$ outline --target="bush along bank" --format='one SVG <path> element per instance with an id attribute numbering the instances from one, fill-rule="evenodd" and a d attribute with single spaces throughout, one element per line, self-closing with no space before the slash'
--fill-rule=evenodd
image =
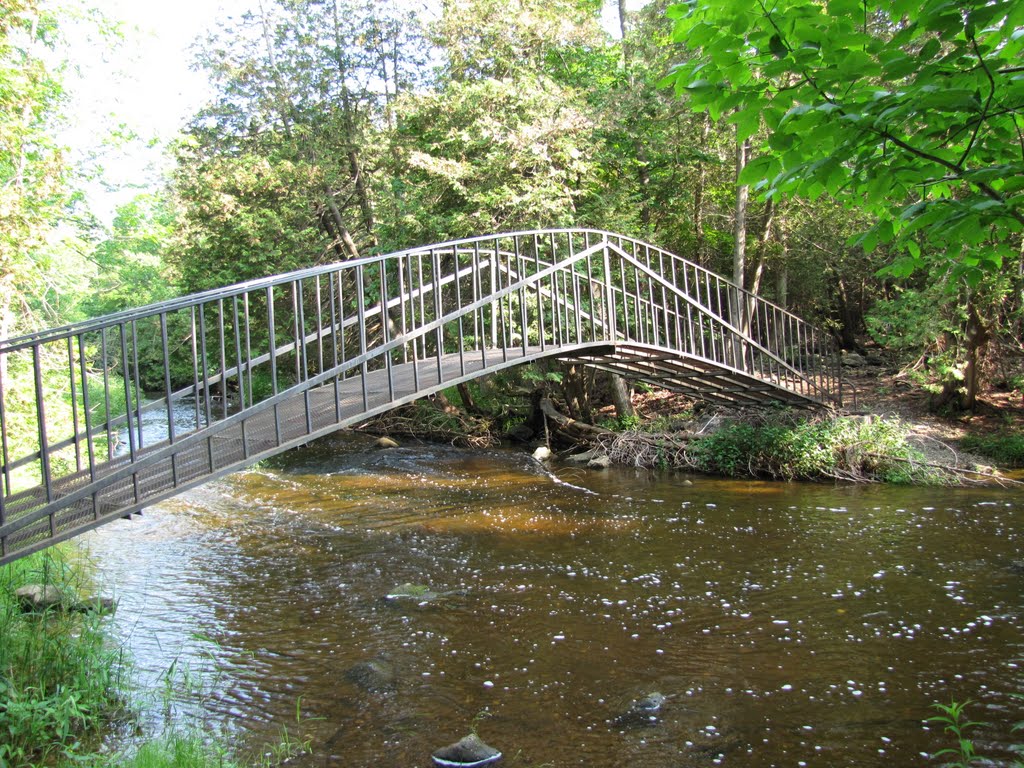
<path id="1" fill-rule="evenodd" d="M 833 412 L 800 410 L 776 406 L 721 409 L 705 408 L 698 416 L 689 408 L 672 408 L 669 416 L 610 418 L 593 425 L 565 415 L 567 409 L 541 388 L 532 393 L 529 406 L 521 410 L 512 430 L 500 418 L 472 415 L 444 400 L 443 404 L 420 402 L 377 418 L 360 427 L 367 432 L 486 448 L 501 442 L 524 443 L 531 448 L 543 445 L 577 461 L 591 461 L 596 467 L 611 464 L 682 470 L 735 478 L 963 485 L 1010 481 L 993 474 L 991 470 L 963 464 L 957 451 L 933 438 L 924 439 L 898 419 L 867 415 L 840 415 Z"/>
<path id="2" fill-rule="evenodd" d="M 598 447 L 613 463 L 687 470 L 728 477 L 791 480 L 871 482 L 956 485 L 992 481 L 992 475 L 969 467 L 948 465 L 932 459 L 916 444 L 908 427 L 896 419 L 801 412 L 774 408 L 744 410 L 737 413 L 719 413 L 679 424 L 670 430 L 657 430 L 634 429 L 598 439 Z"/>

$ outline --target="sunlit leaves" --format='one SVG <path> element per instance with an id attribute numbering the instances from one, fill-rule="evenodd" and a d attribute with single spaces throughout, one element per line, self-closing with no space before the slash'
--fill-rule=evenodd
<path id="1" fill-rule="evenodd" d="M 737 0 L 704 0 L 670 7 L 675 38 L 695 53 L 676 67 L 669 80 L 694 109 L 728 116 L 742 136 L 754 136 L 760 119 L 771 129 L 762 149 L 772 159 L 758 159 L 744 174 L 744 181 L 761 186 L 764 194 L 836 195 L 848 200 L 879 219 L 877 230 L 860 242 L 867 247 L 880 243 L 913 251 L 892 268 L 902 274 L 919 265 L 921 245 L 950 257 L 955 271 L 974 282 L 981 271 L 1000 268 L 1006 238 L 1018 237 L 1024 226 L 1024 212 L 1017 179 L 1024 178 L 1024 81 L 1019 72 L 1022 45 L 1020 4 L 1010 0 L 871 4 L 842 0 L 796 0 L 757 6 Z"/>

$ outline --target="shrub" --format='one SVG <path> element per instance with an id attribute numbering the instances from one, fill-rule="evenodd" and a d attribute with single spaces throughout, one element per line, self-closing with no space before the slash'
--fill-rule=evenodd
<path id="1" fill-rule="evenodd" d="M 1024 434 L 1017 432 L 1005 431 L 994 434 L 966 436 L 961 442 L 963 448 L 991 459 L 1002 466 L 1015 468 L 1024 467 Z"/>
<path id="2" fill-rule="evenodd" d="M 687 459 L 694 468 L 706 473 L 730 476 L 751 476 L 790 480 L 800 479 L 815 480 L 827 478 L 854 480 L 876 480 L 899 483 L 936 482 L 940 475 L 921 463 L 923 457 L 907 443 L 905 430 L 898 422 L 883 420 L 864 421 L 849 417 L 800 419 L 784 412 L 761 417 L 756 421 L 733 422 L 707 435 L 693 439 L 686 450 Z"/>

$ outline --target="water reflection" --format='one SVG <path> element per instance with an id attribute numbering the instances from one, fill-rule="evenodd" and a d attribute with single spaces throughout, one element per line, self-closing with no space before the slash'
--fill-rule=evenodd
<path id="1" fill-rule="evenodd" d="M 430 765 L 429 753 L 475 729 L 513 765 L 608 766 L 915 765 L 948 742 L 924 722 L 933 701 L 976 699 L 976 718 L 991 723 L 980 739 L 982 750 L 1004 756 L 1019 714 L 1011 694 L 1021 692 L 1020 575 L 1013 567 L 1019 549 L 1020 497 L 1001 490 L 900 489 L 718 481 L 621 469 L 593 472 L 563 467 L 553 476 L 525 455 L 422 446 L 379 452 L 352 437 L 329 440 L 185 495 L 90 536 L 90 550 L 122 600 L 116 620 L 150 682 L 159 681 L 172 665 L 206 673 L 205 690 L 179 690 L 176 713 L 215 722 L 255 750 L 285 725 L 313 739 L 309 765 Z M 614 722 L 635 700 L 654 690 L 667 696 L 656 725 L 625 729 Z M 387 691 L 369 691 L 346 671 L 366 660 L 382 660 L 397 676 Z M 427 585 L 439 599 L 387 601 L 382 596 L 403 583 Z"/>

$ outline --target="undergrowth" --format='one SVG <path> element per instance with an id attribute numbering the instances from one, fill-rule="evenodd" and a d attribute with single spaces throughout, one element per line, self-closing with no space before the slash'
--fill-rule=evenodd
<path id="1" fill-rule="evenodd" d="M 15 595 L 15 589 L 28 584 L 55 586 L 72 602 L 80 599 L 80 581 L 58 550 L 51 549 L 0 568 L 0 757 L 0 768 L 6 768 L 62 759 L 75 759 L 90 748 L 90 739 L 97 737 L 105 726 L 124 711 L 122 676 L 126 667 L 121 650 L 110 643 L 101 614 L 56 608 L 35 612 L 24 612 Z"/>
<path id="2" fill-rule="evenodd" d="M 1024 467 L 1024 433 L 1013 431 L 1004 431 L 986 435 L 971 435 L 963 438 L 960 443 L 964 449 L 991 459 L 999 465 L 1004 467 L 1019 468 Z"/>
<path id="3" fill-rule="evenodd" d="M 866 420 L 853 417 L 802 417 L 783 411 L 763 413 L 727 423 L 708 433 L 689 439 L 681 453 L 682 462 L 688 467 L 702 472 L 733 477 L 757 477 L 787 480 L 813 480 L 830 479 L 930 484 L 946 480 L 937 468 L 925 465 L 923 456 L 907 442 L 907 431 L 898 421 L 879 419 Z"/>

